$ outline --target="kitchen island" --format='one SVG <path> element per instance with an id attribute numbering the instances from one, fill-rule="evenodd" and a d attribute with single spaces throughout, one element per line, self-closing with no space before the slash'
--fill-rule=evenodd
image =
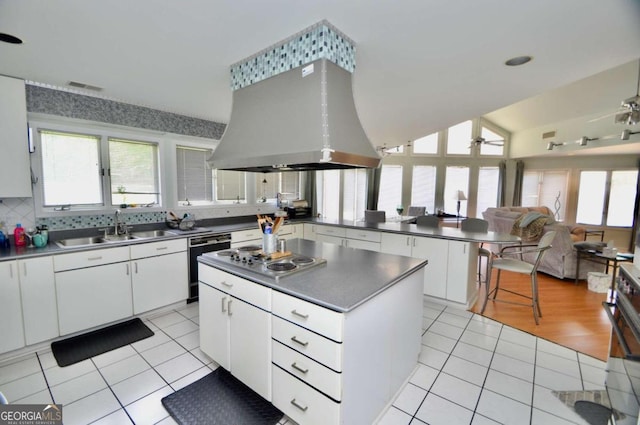
<path id="1" fill-rule="evenodd" d="M 390 402 L 417 365 L 421 342 L 423 268 L 429 261 L 420 259 L 341 247 L 330 244 L 295 239 L 288 241 L 287 251 L 327 260 L 316 267 L 276 279 L 234 266 L 233 262 L 216 261 L 206 256 L 199 257 L 200 295 L 200 327 L 201 349 L 214 360 L 297 422 L 303 424 L 371 424 Z"/>

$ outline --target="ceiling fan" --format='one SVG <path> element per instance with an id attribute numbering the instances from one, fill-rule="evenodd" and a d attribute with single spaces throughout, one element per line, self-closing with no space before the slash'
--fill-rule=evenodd
<path id="1" fill-rule="evenodd" d="M 487 140 L 484 138 L 480 136 L 478 136 L 471 140 L 471 142 L 469 146 L 469 148 L 476 146 L 476 147 L 483 144 L 495 146 L 504 146 L 504 139 L 491 140 Z"/>
<path id="2" fill-rule="evenodd" d="M 630 97 L 622 101 L 620 106 L 617 111 L 591 120 L 588 122 L 593 122 L 611 116 L 615 116 L 614 122 L 617 124 L 632 125 L 640 123 L 640 61 L 639 59 L 637 90 L 635 96 Z"/>

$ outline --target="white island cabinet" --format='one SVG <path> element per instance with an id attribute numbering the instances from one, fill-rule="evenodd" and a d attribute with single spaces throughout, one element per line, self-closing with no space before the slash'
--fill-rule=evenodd
<path id="1" fill-rule="evenodd" d="M 322 266 L 276 279 L 261 277 L 232 264 L 201 257 L 199 261 L 201 349 L 243 382 L 255 390 L 297 423 L 307 425 L 369 425 L 375 422 L 416 368 L 421 347 L 423 264 L 422 260 L 296 239 L 289 248 L 295 253 L 327 259 Z M 269 398 L 255 388 L 266 382 L 271 386 Z M 348 275 L 350 280 L 348 289 L 340 279 Z"/>
<path id="2" fill-rule="evenodd" d="M 202 351 L 264 398 L 271 401 L 271 314 L 271 289 L 199 263 L 200 347 Z"/>

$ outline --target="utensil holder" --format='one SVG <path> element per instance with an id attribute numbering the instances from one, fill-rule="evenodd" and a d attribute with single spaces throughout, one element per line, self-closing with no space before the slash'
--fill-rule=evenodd
<path id="1" fill-rule="evenodd" d="M 277 235 L 275 234 L 263 234 L 262 245 L 262 249 L 264 254 L 270 254 L 277 251 Z"/>

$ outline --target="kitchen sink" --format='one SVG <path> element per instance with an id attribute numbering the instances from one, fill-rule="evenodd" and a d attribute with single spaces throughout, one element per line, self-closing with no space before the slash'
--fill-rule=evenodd
<path id="1" fill-rule="evenodd" d="M 130 234 L 136 238 L 149 238 L 166 236 L 171 235 L 176 235 L 176 233 L 170 231 L 164 230 L 152 230 L 148 231 L 145 231 L 133 232 Z"/>
<path id="2" fill-rule="evenodd" d="M 138 239 L 138 237 L 128 234 L 124 234 L 126 235 L 109 235 L 105 237 L 101 238 L 105 242 L 117 242 L 131 240 Z"/>
<path id="3" fill-rule="evenodd" d="M 106 242 L 103 237 L 85 237 L 83 238 L 79 238 L 65 239 L 56 241 L 56 244 L 61 247 L 73 247 L 89 245 L 105 243 Z"/>

